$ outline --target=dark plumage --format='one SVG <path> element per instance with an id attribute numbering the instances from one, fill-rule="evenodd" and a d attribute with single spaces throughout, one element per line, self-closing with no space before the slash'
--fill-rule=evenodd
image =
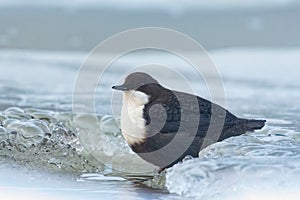
<path id="1" fill-rule="evenodd" d="M 120 86 L 114 86 L 113 89 L 128 91 L 138 91 L 146 94 L 149 98 L 143 109 L 143 117 L 145 121 L 147 136 L 141 142 L 131 143 L 129 144 L 133 151 L 139 154 L 145 160 L 163 169 L 170 167 L 183 159 L 187 155 L 197 157 L 205 138 L 206 140 L 210 140 L 209 144 L 214 142 L 221 141 L 229 137 L 241 135 L 248 131 L 253 131 L 264 127 L 266 120 L 252 120 L 238 118 L 227 110 L 220 106 L 200 97 L 194 95 L 167 89 L 160 85 L 157 81 L 147 74 L 139 72 L 128 75 L 124 84 Z M 182 150 L 177 157 L 169 162 L 164 162 L 172 152 L 161 152 L 161 154 L 156 154 L 152 156 L 148 152 L 154 152 L 159 150 L 169 144 L 174 138 L 178 131 L 181 131 L 180 139 L 177 145 Z M 190 143 L 188 147 L 184 147 L 185 143 L 184 141 L 190 139 Z M 190 130 L 193 125 L 197 130 L 195 134 Z M 208 135 L 208 130 L 210 130 Z"/>

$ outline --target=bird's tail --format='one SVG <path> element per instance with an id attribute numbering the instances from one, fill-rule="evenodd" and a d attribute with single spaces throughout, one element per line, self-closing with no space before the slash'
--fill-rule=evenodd
<path id="1" fill-rule="evenodd" d="M 246 127 L 248 131 L 253 131 L 261 129 L 265 126 L 266 120 L 256 120 L 250 119 L 252 120 L 247 120 L 246 123 Z"/>

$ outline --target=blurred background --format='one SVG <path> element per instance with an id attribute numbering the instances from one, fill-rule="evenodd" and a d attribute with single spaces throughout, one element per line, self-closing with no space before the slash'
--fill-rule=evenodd
<path id="1" fill-rule="evenodd" d="M 99 43 L 108 37 L 121 31 L 134 28 L 148 26 L 158 26 L 178 30 L 194 38 L 207 49 L 213 49 L 229 47 L 292 47 L 300 45 L 300 27 L 298 26 L 300 18 L 300 3 L 296 0 L 248 0 L 242 1 L 228 0 L 220 1 L 189 0 L 185 1 L 175 0 L 166 0 L 162 1 L 156 0 L 131 0 L 127 1 L 81 0 L 70 1 L 66 0 L 47 0 L 38 2 L 31 0 L 1 0 L 0 5 L 0 49 L 20 49 L 89 51 Z"/>

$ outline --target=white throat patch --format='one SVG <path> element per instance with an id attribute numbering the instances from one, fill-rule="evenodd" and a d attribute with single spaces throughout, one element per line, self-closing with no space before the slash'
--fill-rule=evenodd
<path id="1" fill-rule="evenodd" d="M 143 113 L 144 105 L 148 103 L 149 101 L 149 96 L 142 92 L 138 91 L 131 90 L 129 91 L 125 91 L 123 97 L 121 116 L 121 124 L 122 134 L 125 138 L 127 142 L 129 145 L 141 143 L 145 139 L 147 134 L 146 131 L 145 121 L 143 117 Z"/>

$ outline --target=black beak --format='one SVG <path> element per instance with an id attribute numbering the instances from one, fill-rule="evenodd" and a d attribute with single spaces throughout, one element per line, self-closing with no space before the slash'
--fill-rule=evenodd
<path id="1" fill-rule="evenodd" d="M 124 91 L 128 90 L 127 86 L 123 85 L 115 85 L 117 86 L 113 86 L 112 89 Z"/>

